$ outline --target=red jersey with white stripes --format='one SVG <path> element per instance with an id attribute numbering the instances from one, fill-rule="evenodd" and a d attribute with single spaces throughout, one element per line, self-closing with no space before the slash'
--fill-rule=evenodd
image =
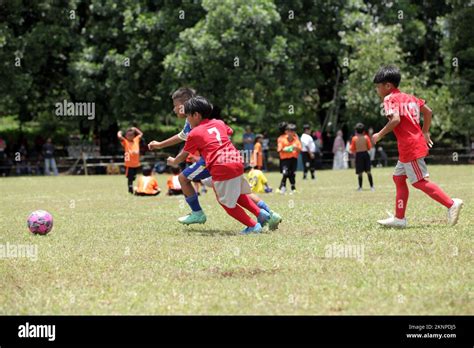
<path id="1" fill-rule="evenodd" d="M 409 94 L 403 93 L 396 89 L 384 98 L 384 108 L 386 116 L 396 115 L 400 115 L 400 123 L 395 127 L 393 131 L 397 139 L 399 156 L 399 160 L 404 163 L 410 162 L 419 158 L 428 156 L 428 147 L 420 126 L 420 108 L 425 105 L 425 101 Z"/>

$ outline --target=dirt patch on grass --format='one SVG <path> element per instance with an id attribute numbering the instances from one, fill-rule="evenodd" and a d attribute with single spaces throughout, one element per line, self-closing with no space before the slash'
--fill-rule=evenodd
<path id="1" fill-rule="evenodd" d="M 274 274 L 281 270 L 278 268 L 267 269 L 257 268 L 243 268 L 227 269 L 223 270 L 219 268 L 211 268 L 210 270 L 211 274 L 215 275 L 222 278 L 251 278 L 262 275 L 269 275 Z"/>

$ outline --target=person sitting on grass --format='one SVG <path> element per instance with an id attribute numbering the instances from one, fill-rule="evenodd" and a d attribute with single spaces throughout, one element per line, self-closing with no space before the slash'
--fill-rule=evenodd
<path id="1" fill-rule="evenodd" d="M 171 170 L 173 175 L 168 178 L 167 183 L 168 190 L 167 195 L 171 196 L 178 195 L 182 195 L 183 193 L 179 179 L 179 175 L 181 171 L 179 167 L 171 167 Z"/>
<path id="2" fill-rule="evenodd" d="M 135 189 L 134 194 L 138 196 L 155 196 L 159 194 L 160 190 L 156 178 L 152 176 L 152 168 L 148 166 L 145 166 L 142 172 L 143 174 L 139 176 L 137 182 L 137 186 Z"/>
<path id="3" fill-rule="evenodd" d="M 268 181 L 266 177 L 261 170 L 255 168 L 251 166 L 247 166 L 245 167 L 245 171 L 247 174 L 247 179 L 251 187 L 251 191 L 254 193 L 268 193 L 272 192 L 272 187 L 271 189 L 268 185 Z"/>

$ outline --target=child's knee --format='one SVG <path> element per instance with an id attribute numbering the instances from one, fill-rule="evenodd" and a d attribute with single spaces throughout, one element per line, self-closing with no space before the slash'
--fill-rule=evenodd
<path id="1" fill-rule="evenodd" d="M 393 182 L 394 180 L 395 184 L 406 184 L 406 182 L 407 176 L 405 175 L 394 175 L 393 178 Z"/>
<path id="2" fill-rule="evenodd" d="M 412 186 L 418 189 L 422 189 L 422 188 L 425 184 L 427 181 L 424 179 L 422 179 L 416 182 L 412 183 Z"/>
<path id="3" fill-rule="evenodd" d="M 181 184 L 185 184 L 191 182 L 191 180 L 186 177 L 183 173 L 181 173 L 178 175 L 178 179 Z"/>

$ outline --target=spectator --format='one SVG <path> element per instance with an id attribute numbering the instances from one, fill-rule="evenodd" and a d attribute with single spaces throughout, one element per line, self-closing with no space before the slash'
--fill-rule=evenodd
<path id="1" fill-rule="evenodd" d="M 42 153 L 44 160 L 44 174 L 47 175 L 51 175 L 51 168 L 53 172 L 56 177 L 58 174 L 58 172 L 55 159 L 54 156 L 55 148 L 53 144 L 52 143 L 52 139 L 48 138 L 46 143 L 44 144 L 42 149 Z"/>
<path id="2" fill-rule="evenodd" d="M 263 158 L 262 141 L 263 135 L 259 134 L 255 136 L 255 140 L 254 149 L 251 163 L 253 167 L 254 167 L 260 171 L 263 167 Z"/>
<path id="3" fill-rule="evenodd" d="M 5 176 L 8 174 L 7 171 L 7 158 L 6 149 L 7 145 L 5 140 L 0 137 L 0 176 Z"/>
<path id="4" fill-rule="evenodd" d="M 310 171 L 311 177 L 314 181 L 315 177 L 315 160 L 316 146 L 314 141 L 311 135 L 311 131 L 310 126 L 306 124 L 303 127 L 303 134 L 301 135 L 302 153 L 303 166 L 304 166 L 303 180 L 307 179 L 307 172 Z"/>
<path id="5" fill-rule="evenodd" d="M 269 140 L 268 136 L 268 132 L 266 131 L 264 132 L 263 133 L 262 143 L 263 157 L 263 170 L 266 171 L 268 170 L 269 149 L 270 138 Z"/>
<path id="6" fill-rule="evenodd" d="M 387 165 L 388 159 L 388 157 L 385 151 L 384 151 L 382 146 L 379 146 L 377 150 L 378 152 L 378 162 L 377 167 L 381 167 L 385 166 L 385 168 L 388 164 Z"/>
<path id="7" fill-rule="evenodd" d="M 244 134 L 243 135 L 243 139 L 245 154 L 245 158 L 251 158 L 252 151 L 254 150 L 255 135 L 252 131 L 250 126 L 247 126 Z"/>
<path id="8" fill-rule="evenodd" d="M 345 164 L 346 149 L 346 147 L 342 136 L 343 134 L 341 130 L 338 130 L 337 133 L 333 146 L 332 151 L 334 155 L 333 164 L 333 170 L 346 169 L 347 169 L 347 164 Z"/>
<path id="9" fill-rule="evenodd" d="M 118 165 L 114 163 L 114 161 L 112 158 L 108 164 L 107 163 L 106 171 L 107 175 L 115 175 L 120 174 L 120 169 Z"/>

